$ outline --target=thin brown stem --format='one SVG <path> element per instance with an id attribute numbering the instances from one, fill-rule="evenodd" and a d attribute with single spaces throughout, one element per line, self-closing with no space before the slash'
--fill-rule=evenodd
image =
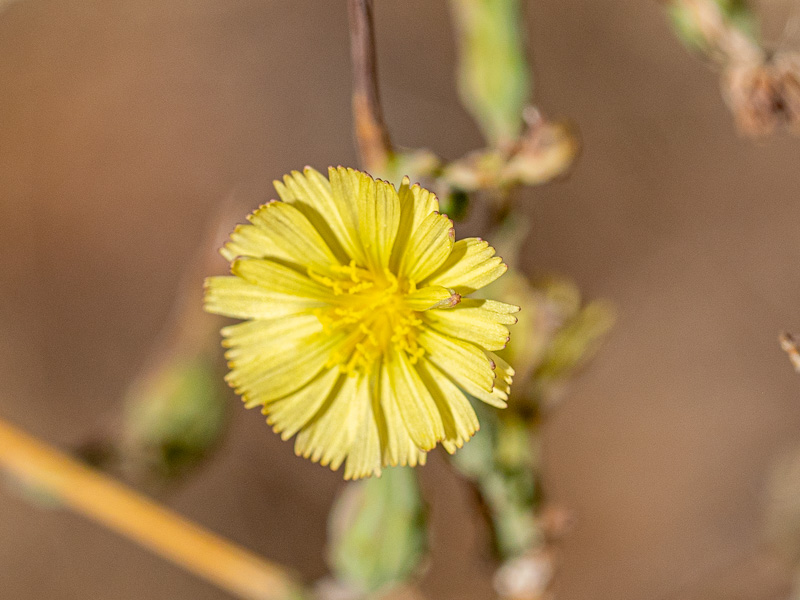
<path id="1" fill-rule="evenodd" d="M 384 121 L 378 90 L 376 53 L 371 0 L 348 0 L 348 6 L 350 25 L 351 57 L 353 69 L 353 90 L 352 97 L 355 132 L 362 161 L 366 168 L 380 172 L 385 168 L 392 153 L 392 147 L 388 130 Z"/>

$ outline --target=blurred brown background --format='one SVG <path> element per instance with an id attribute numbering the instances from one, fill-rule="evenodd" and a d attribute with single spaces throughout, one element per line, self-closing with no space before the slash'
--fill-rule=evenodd
<path id="1" fill-rule="evenodd" d="M 568 116 L 579 125 L 585 150 L 570 180 L 524 193 L 524 212 L 534 221 L 526 262 L 529 272 L 571 274 L 588 296 L 613 298 L 621 311 L 618 327 L 594 364 L 578 381 L 545 435 L 549 496 L 577 511 L 578 524 L 564 542 L 558 588 L 561 599 L 780 598 L 785 574 L 756 561 L 764 482 L 771 460 L 800 440 L 800 381 L 775 343 L 780 328 L 800 330 L 799 141 L 782 135 L 759 144 L 739 139 L 718 92 L 716 76 L 678 44 L 656 2 L 537 0 L 528 7 L 537 103 L 551 116 Z M 0 9 L 0 415 L 62 448 L 74 445 L 114 422 L 128 378 L 140 367 L 169 312 L 171 298 L 217 204 L 232 194 L 251 207 L 274 195 L 270 181 L 293 167 L 356 163 L 350 130 L 347 23 L 343 1 L 199 0 L 21 0 Z M 232 396 L 232 427 L 225 444 L 207 467 L 164 498 L 171 507 L 312 579 L 324 574 L 325 515 L 342 476 L 299 459 L 264 426 L 260 413 L 241 410 Z M 223 599 L 228 596 L 80 517 L 36 508 L 4 490 L 0 491 L 0 585 L 4 599 L 163 598 Z M 453 72 L 454 44 L 445 0 L 380 1 L 377 8 L 382 91 L 389 125 L 399 145 L 429 147 L 450 159 L 482 144 L 477 130 L 457 102 Z M 431 599 L 490 598 L 489 565 L 479 556 L 484 532 L 471 520 L 466 490 L 442 467 L 440 456 L 422 471 L 435 526 L 433 559 L 424 586 Z M 763 3 L 776 24 L 786 17 L 786 3 Z"/>

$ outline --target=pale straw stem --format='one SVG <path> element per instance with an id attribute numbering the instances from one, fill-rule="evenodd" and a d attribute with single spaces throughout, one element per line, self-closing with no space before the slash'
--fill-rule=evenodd
<path id="1" fill-rule="evenodd" d="M 250 600 L 288 600 L 302 597 L 302 591 L 282 568 L 210 532 L 151 500 L 24 433 L 0 419 L 0 467 L 26 484 L 53 496 L 74 510 L 125 536 L 178 565 L 240 598 Z"/>

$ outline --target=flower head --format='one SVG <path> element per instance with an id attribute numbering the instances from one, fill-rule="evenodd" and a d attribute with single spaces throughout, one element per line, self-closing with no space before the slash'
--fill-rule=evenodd
<path id="1" fill-rule="evenodd" d="M 514 370 L 492 352 L 505 347 L 518 307 L 498 302 L 464 297 L 498 278 L 507 268 L 488 243 L 475 237 L 454 242 L 453 223 L 438 211 L 438 201 L 432 193 L 404 179 L 400 189 L 354 169 L 330 168 L 328 179 L 310 167 L 274 183 L 282 201 L 272 201 L 249 215 L 250 224 L 238 226 L 221 252 L 232 263 L 231 276 L 207 279 L 206 308 L 210 312 L 248 320 L 222 329 L 231 371 L 226 378 L 249 407 L 262 406 L 268 422 L 285 440 L 296 434 L 295 453 L 336 470 L 345 461 L 345 478 L 353 479 L 381 473 L 381 466 L 425 464 L 426 453 L 440 442 L 451 454 L 477 431 L 479 423 L 466 394 L 495 406 L 504 408 Z"/>

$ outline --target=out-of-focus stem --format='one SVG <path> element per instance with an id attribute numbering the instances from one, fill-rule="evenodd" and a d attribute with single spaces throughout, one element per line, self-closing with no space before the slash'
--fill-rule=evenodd
<path id="1" fill-rule="evenodd" d="M 250 600 L 294 600 L 302 597 L 302 590 L 283 569 L 216 535 L 18 430 L 0 419 L 0 467 L 27 484 L 51 494 L 74 510 L 131 539 L 167 559 L 243 599 Z"/>
<path id="2" fill-rule="evenodd" d="M 704 44 L 707 52 L 711 58 L 724 65 L 731 62 L 758 61 L 763 60 L 763 52 L 755 41 L 725 15 L 719 5 L 713 0 L 661 0 L 665 5 L 674 7 L 681 10 L 684 18 L 690 20 L 700 36 L 704 39 Z"/>
<path id="3" fill-rule="evenodd" d="M 352 97 L 355 131 L 360 154 L 365 167 L 380 173 L 386 166 L 393 152 L 389 134 L 383 118 L 378 89 L 376 55 L 371 0 L 348 0 L 348 7 L 350 26 L 351 56 L 353 72 L 353 90 Z"/>
<path id="4" fill-rule="evenodd" d="M 240 203 L 233 194 L 223 200 L 211 218 L 197 250 L 193 253 L 194 258 L 185 268 L 176 291 L 170 312 L 146 362 L 138 375 L 143 378 L 161 368 L 164 362 L 177 354 L 196 354 L 212 346 L 223 320 L 204 311 L 202 306 L 203 280 L 206 276 L 227 274 L 226 262 L 220 260 L 219 250 L 236 224 L 235 216 L 241 212 Z"/>

